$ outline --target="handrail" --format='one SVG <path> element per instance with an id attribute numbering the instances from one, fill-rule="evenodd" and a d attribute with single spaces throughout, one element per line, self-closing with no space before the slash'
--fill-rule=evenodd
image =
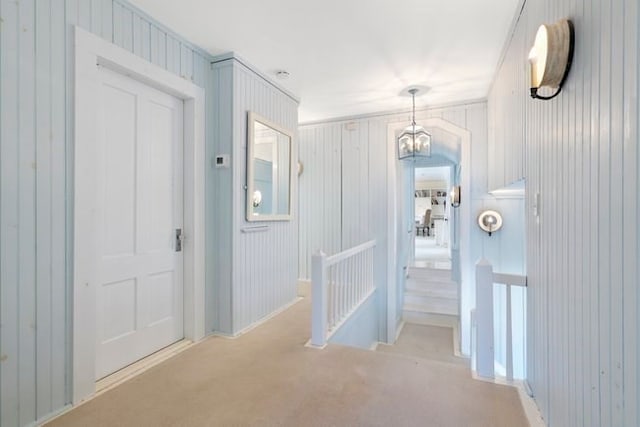
<path id="1" fill-rule="evenodd" d="M 493 282 L 507 285 L 511 286 L 515 286 L 526 287 L 527 285 L 527 280 L 526 276 L 509 274 L 498 273 L 493 272 Z"/>
<path id="2" fill-rule="evenodd" d="M 494 273 L 492 265 L 485 259 L 480 259 L 476 265 L 476 307 L 474 314 L 476 329 L 476 370 L 479 376 L 490 378 L 495 378 L 494 323 L 493 292 L 493 283 L 506 285 L 506 376 L 508 380 L 513 380 L 513 347 L 511 286 L 527 287 L 527 276 L 499 273 Z"/>
<path id="3" fill-rule="evenodd" d="M 372 240 L 328 257 L 321 251 L 312 256 L 312 320 L 310 344 L 315 347 L 324 347 L 330 337 L 375 291 L 375 286 L 373 278 L 373 249 L 376 244 L 376 240 Z"/>
<path id="4" fill-rule="evenodd" d="M 341 252 L 333 255 L 326 258 L 326 262 L 328 266 L 333 265 L 337 263 L 375 246 L 376 244 L 376 240 L 372 240 L 364 243 Z"/>

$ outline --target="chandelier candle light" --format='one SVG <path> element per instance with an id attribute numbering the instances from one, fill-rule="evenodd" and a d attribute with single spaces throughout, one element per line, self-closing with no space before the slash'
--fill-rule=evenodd
<path id="1" fill-rule="evenodd" d="M 411 125 L 404 129 L 398 137 L 397 139 L 398 149 L 398 156 L 399 160 L 412 159 L 430 157 L 431 153 L 431 135 L 421 126 L 416 126 L 415 113 L 415 97 L 419 89 L 414 87 L 409 89 L 408 91 L 412 96 L 413 105 L 412 114 L 412 121 Z"/>

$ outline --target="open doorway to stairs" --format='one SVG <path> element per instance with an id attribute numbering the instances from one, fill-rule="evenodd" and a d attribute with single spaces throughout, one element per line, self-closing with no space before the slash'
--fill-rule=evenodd
<path id="1" fill-rule="evenodd" d="M 450 189 L 460 181 L 457 173 L 460 169 L 458 157 L 440 155 L 415 163 L 407 167 L 404 195 L 407 223 L 412 225 L 409 242 L 409 258 L 404 280 L 402 314 L 404 325 L 398 340 L 399 348 L 405 346 L 412 355 L 418 350 L 428 358 L 443 361 L 457 360 L 461 363 L 466 363 L 454 356 L 460 355 L 459 327 L 460 321 L 460 285 L 453 267 L 459 265 L 459 251 L 455 244 L 457 222 L 455 209 L 450 204 Z"/>
<path id="2" fill-rule="evenodd" d="M 471 198 L 471 132 L 447 120 L 436 117 L 417 117 L 416 119 L 432 134 L 431 156 L 413 161 L 398 161 L 395 151 L 397 136 L 407 124 L 402 121 L 388 123 L 389 157 L 387 180 L 395 184 L 388 188 L 388 234 L 390 238 L 388 263 L 387 312 L 387 336 L 390 342 L 394 342 L 394 337 L 401 341 L 407 325 L 415 324 L 440 325 L 444 324 L 453 330 L 456 353 L 469 355 L 471 303 L 474 295 L 471 285 L 470 236 L 473 223 Z M 448 167 L 451 172 L 451 184 L 461 186 L 461 202 L 459 208 L 449 209 L 449 235 L 450 267 L 444 270 L 415 265 L 415 183 L 414 172 L 416 168 L 437 167 Z M 455 302 L 449 306 L 451 314 L 442 314 L 429 302 L 427 307 L 419 308 L 418 301 L 430 298 L 437 302 L 438 294 L 446 290 Z M 430 288 L 422 286 L 422 279 L 431 281 Z M 443 281 L 448 286 L 441 286 Z"/>
<path id="3" fill-rule="evenodd" d="M 413 238 L 413 261 L 411 265 L 417 267 L 428 267 L 451 270 L 451 229 L 453 225 L 451 218 L 451 207 L 448 196 L 452 183 L 453 168 L 451 165 L 443 166 L 419 167 L 414 168 L 414 191 L 413 206 L 415 230 Z"/>
<path id="4" fill-rule="evenodd" d="M 459 309 L 460 303 L 458 282 L 452 268 L 455 263 L 452 256 L 458 254 L 452 250 L 456 223 L 454 219 L 455 213 L 449 202 L 449 190 L 455 184 L 458 165 L 451 159 L 441 156 L 434 156 L 428 160 L 410 165 L 408 172 L 410 185 L 406 186 L 404 191 L 407 204 L 408 223 L 413 224 L 410 242 L 410 257 L 408 261 L 403 296 L 403 318 L 406 323 L 454 327 L 459 323 Z"/>

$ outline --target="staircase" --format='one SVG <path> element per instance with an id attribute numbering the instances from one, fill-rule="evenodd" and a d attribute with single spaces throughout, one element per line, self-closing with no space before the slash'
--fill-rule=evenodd
<path id="1" fill-rule="evenodd" d="M 442 326 L 457 326 L 459 318 L 459 300 L 457 283 L 451 280 L 451 270 L 441 268 L 410 266 L 408 270 L 408 277 L 405 285 L 403 315 L 403 319 L 409 323 Z"/>

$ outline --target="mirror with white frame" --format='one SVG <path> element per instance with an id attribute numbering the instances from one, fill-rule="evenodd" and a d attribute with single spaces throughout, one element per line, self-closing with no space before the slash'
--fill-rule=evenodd
<path id="1" fill-rule="evenodd" d="M 292 151 L 292 133 L 285 129 L 252 112 L 248 112 L 247 176 L 247 194 L 246 201 L 248 221 L 269 221 L 290 220 L 291 216 Z"/>

